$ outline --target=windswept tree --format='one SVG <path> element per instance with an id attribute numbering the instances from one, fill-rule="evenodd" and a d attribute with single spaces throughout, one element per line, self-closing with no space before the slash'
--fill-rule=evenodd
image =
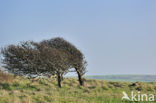
<path id="1" fill-rule="evenodd" d="M 37 44 L 35 44 L 35 45 L 40 52 L 40 57 L 42 61 L 43 66 L 45 67 L 48 72 L 47 76 L 50 76 L 54 74 L 57 75 L 58 85 L 60 88 L 61 86 L 61 82 L 63 79 L 63 75 L 65 75 L 68 71 L 68 70 L 70 67 L 71 66 L 68 60 L 68 57 L 71 55 L 67 55 L 69 54 L 64 52 L 64 51 L 56 49 L 57 48 L 53 48 L 49 46 L 45 45 L 41 43 Z"/>
<path id="2" fill-rule="evenodd" d="M 42 66 L 42 61 L 40 57 L 40 52 L 31 44 L 34 42 L 21 42 L 20 44 L 16 46 L 17 45 L 9 45 L 9 46 L 2 49 L 1 52 L 3 54 L 4 60 L 3 58 L 3 63 L 6 70 L 7 68 L 8 72 L 14 73 L 16 75 L 24 75 L 29 77 L 40 76 L 43 74 L 41 73 L 45 73 L 47 72 L 43 65 Z"/>
<path id="3" fill-rule="evenodd" d="M 9 46 L 2 49 L 1 52 L 2 53 L 4 58 L 3 61 L 5 67 L 8 71 L 17 75 L 24 75 L 29 77 L 40 76 L 46 76 L 57 75 L 58 85 L 60 88 L 61 86 L 61 82 L 63 79 L 63 75 L 64 75 L 69 72 L 71 68 L 75 68 L 76 73 L 77 72 L 80 84 L 81 85 L 83 85 L 83 81 L 82 77 L 86 71 L 86 66 L 87 62 L 84 59 L 84 57 L 82 53 L 74 46 L 73 45 L 62 38 L 52 38 L 54 39 L 46 40 L 42 41 L 38 43 L 36 42 L 31 41 L 23 42 L 18 45 L 9 45 Z"/>
<path id="4" fill-rule="evenodd" d="M 81 52 L 81 51 L 77 49 L 74 45 L 67 41 L 62 38 L 58 37 L 57 38 L 53 38 L 49 40 L 45 40 L 40 43 L 50 46 L 51 48 L 55 48 L 59 50 L 61 50 L 68 54 L 67 58 L 65 59 L 67 59 L 70 66 L 70 68 L 68 70 L 72 68 L 75 68 L 76 73 L 77 72 L 80 85 L 83 85 L 84 82 L 82 76 L 86 73 L 86 69 L 87 63 L 85 60 L 84 56 Z"/>

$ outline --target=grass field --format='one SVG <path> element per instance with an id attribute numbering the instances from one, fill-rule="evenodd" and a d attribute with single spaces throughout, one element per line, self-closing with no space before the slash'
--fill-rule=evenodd
<path id="1" fill-rule="evenodd" d="M 142 93 L 146 93 L 147 94 L 152 93 L 156 96 L 156 83 L 152 82 L 145 83 L 137 82 L 134 83 L 130 82 L 115 82 L 111 81 L 97 80 L 87 79 L 85 80 L 85 84 L 83 87 L 79 85 L 77 79 L 73 78 L 65 78 L 62 84 L 62 88 L 58 88 L 56 79 L 52 78 L 48 79 L 42 79 L 44 78 L 38 79 L 30 79 L 23 77 L 18 77 L 14 78 L 7 76 L 9 77 L 5 80 L 6 79 L 0 79 L 0 103 L 135 103 L 135 102 L 123 101 L 121 99 L 123 95 L 122 92 L 123 91 L 127 92 L 129 95 L 130 91 L 132 91 L 137 92 L 138 90 Z M 136 102 L 137 103 L 149 103 L 147 102 Z M 156 103 L 156 101 L 154 102 L 151 103 Z M 3 76 L 4 77 L 0 77 L 1 78 L 5 77 Z"/>

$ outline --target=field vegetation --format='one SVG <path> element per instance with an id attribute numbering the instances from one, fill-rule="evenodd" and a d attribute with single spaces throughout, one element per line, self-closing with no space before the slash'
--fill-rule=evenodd
<path id="1" fill-rule="evenodd" d="M 62 83 L 62 88 L 57 87 L 57 79 L 55 78 L 33 78 L 29 79 L 25 77 L 19 76 L 14 77 L 14 76 L 1 72 L 0 75 L 0 103 L 135 103 L 135 102 L 123 101 L 121 100 L 122 96 L 123 96 L 122 91 L 126 91 L 128 93 L 133 90 L 133 91 L 137 92 L 138 90 L 144 93 L 149 94 L 147 93 L 152 93 L 156 94 L 156 83 L 152 82 L 148 83 L 136 82 L 116 82 L 101 80 L 85 79 L 85 83 L 84 86 L 80 86 L 79 82 L 74 78 L 65 78 L 63 82 Z M 142 102 L 136 102 L 138 103 L 144 103 Z M 154 102 L 151 103 L 156 103 L 156 101 Z"/>

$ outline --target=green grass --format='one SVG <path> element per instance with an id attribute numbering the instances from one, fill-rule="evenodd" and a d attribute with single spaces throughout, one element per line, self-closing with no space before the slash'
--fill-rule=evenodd
<path id="1" fill-rule="evenodd" d="M 145 94 L 151 93 L 156 94 L 156 83 L 140 83 L 142 82 L 134 83 L 137 85 L 133 86 L 129 86 L 133 83 L 131 82 L 115 82 L 111 81 L 97 80 L 87 79 L 85 80 L 85 84 L 83 87 L 79 85 L 77 79 L 71 78 L 65 78 L 62 84 L 62 88 L 61 89 L 57 87 L 57 83 L 56 79 L 53 78 L 49 79 L 38 79 L 32 80 L 34 79 L 28 79 L 24 77 L 16 77 L 13 81 L 9 82 L 5 82 L 5 81 L 0 82 L 0 103 L 136 103 L 134 102 L 122 101 L 121 99 L 123 95 L 122 96 L 122 91 L 126 91 L 128 93 L 133 90 L 133 91 L 137 92 L 137 90 L 141 90 L 142 93 L 147 93 Z M 138 103 L 144 103 L 142 102 L 135 102 Z M 151 103 L 156 103 L 156 101 L 154 102 Z"/>

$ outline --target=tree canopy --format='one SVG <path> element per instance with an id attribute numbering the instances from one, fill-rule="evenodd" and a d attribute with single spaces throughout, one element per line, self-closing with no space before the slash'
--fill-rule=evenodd
<path id="1" fill-rule="evenodd" d="M 77 72 L 79 80 L 80 85 L 83 85 L 83 81 L 82 76 L 85 74 L 86 70 L 86 66 L 87 62 L 85 60 L 84 56 L 81 52 L 81 51 L 77 49 L 74 45 L 67 41 L 62 38 L 58 37 L 57 38 L 53 38 L 48 40 L 44 40 L 40 42 L 28 41 L 19 43 L 18 45 L 10 45 L 6 47 L 2 48 L 1 52 L 3 55 L 3 63 L 8 72 L 14 73 L 16 75 L 22 75 L 30 77 L 41 76 L 48 76 L 57 75 L 58 85 L 60 88 L 61 86 L 61 82 L 63 79 L 63 75 L 64 75 L 69 72 L 71 68 L 75 68 L 75 72 Z"/>

